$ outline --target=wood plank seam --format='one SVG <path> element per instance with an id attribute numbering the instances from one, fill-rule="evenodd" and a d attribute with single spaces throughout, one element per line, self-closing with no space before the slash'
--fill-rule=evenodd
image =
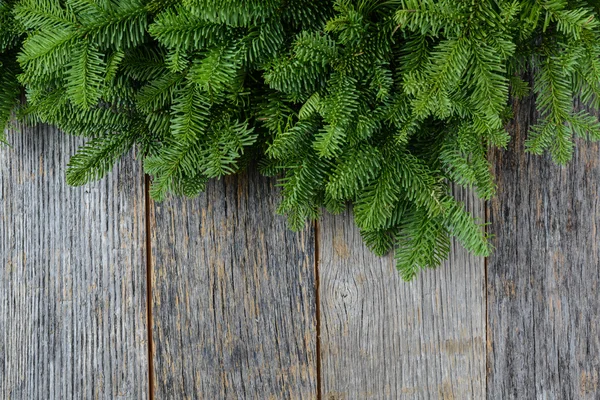
<path id="1" fill-rule="evenodd" d="M 154 400 L 154 379 L 153 356 L 153 341 L 152 308 L 152 252 L 151 237 L 150 214 L 151 200 L 149 192 L 150 184 L 150 176 L 144 173 L 145 210 L 145 214 L 146 264 L 146 274 L 147 280 L 146 284 L 147 291 L 146 295 L 147 299 L 147 319 L 148 361 L 148 396 L 149 400 Z"/>
<path id="2" fill-rule="evenodd" d="M 320 289 L 319 266 L 320 259 L 319 246 L 319 229 L 318 220 L 315 220 L 314 225 L 314 229 L 315 273 L 315 292 L 316 336 L 316 354 L 317 360 L 316 364 L 317 372 L 317 400 L 322 400 L 321 375 L 321 333 L 321 325 L 320 302 Z"/>
<path id="3" fill-rule="evenodd" d="M 489 325 L 488 324 L 489 319 L 488 310 L 488 257 L 484 257 L 483 262 L 484 271 L 483 272 L 484 277 L 483 286 L 483 293 L 485 305 L 485 316 L 484 325 L 485 345 L 484 358 L 483 362 L 485 367 L 484 390 L 485 395 L 487 396 L 488 382 L 488 370 L 490 367 L 488 364 L 488 352 L 487 350 L 490 345 Z M 486 236 L 491 241 L 489 237 L 489 226 L 490 222 L 489 207 L 489 200 L 483 200 L 484 215 L 485 227 L 484 227 Z"/>

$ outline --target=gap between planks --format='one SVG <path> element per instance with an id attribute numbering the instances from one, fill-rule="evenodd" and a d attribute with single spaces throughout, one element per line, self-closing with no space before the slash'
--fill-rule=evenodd
<path id="1" fill-rule="evenodd" d="M 484 362 L 485 368 L 485 383 L 484 381 L 485 389 L 485 393 L 487 397 L 488 379 L 489 375 L 488 370 L 490 368 L 488 365 L 488 357 L 489 333 L 489 327 L 488 323 L 489 319 L 488 310 L 488 256 L 485 257 L 483 257 L 484 271 L 484 275 L 483 290 L 485 305 L 485 320 L 484 324 L 485 332 Z M 490 222 L 489 207 L 489 200 L 483 200 L 484 214 L 484 226 L 486 238 L 489 238 L 489 226 Z M 489 239 L 491 243 L 491 239 Z"/>
<path id="2" fill-rule="evenodd" d="M 146 278 L 147 318 L 147 340 L 148 344 L 147 348 L 148 356 L 148 396 L 149 400 L 154 400 L 154 377 L 153 356 L 154 352 L 153 345 L 153 325 L 152 294 L 152 253 L 151 232 L 150 213 L 151 201 L 149 192 L 150 182 L 150 176 L 144 173 L 145 212 L 146 262 Z"/>
<path id="3" fill-rule="evenodd" d="M 317 372 L 317 400 L 322 400 L 322 395 L 321 380 L 322 376 L 321 371 L 321 327 L 320 304 L 320 290 L 319 267 L 319 228 L 318 219 L 316 219 L 314 223 L 314 246 L 315 268 L 315 298 L 316 306 L 315 304 L 316 328 L 316 352 L 317 360 L 316 364 Z"/>

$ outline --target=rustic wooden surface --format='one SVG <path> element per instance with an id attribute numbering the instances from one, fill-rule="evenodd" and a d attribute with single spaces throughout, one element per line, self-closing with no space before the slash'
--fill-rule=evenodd
<path id="1" fill-rule="evenodd" d="M 279 198 L 272 181 L 251 173 L 210 183 L 207 192 L 194 201 L 174 200 L 154 204 L 151 217 L 152 245 L 152 279 L 155 394 L 157 399 L 308 399 L 316 397 L 317 379 L 314 231 L 310 227 L 299 233 L 289 232 L 283 218 L 274 215 Z"/>
<path id="2" fill-rule="evenodd" d="M 145 264 L 143 243 L 144 235 L 144 191 L 137 162 L 126 162 L 105 180 L 83 188 L 71 188 L 66 185 L 64 175 L 67 159 L 83 141 L 57 133 L 52 129 L 42 127 L 8 134 L 14 148 L 0 147 L 0 399 L 131 399 L 148 397 L 148 384 Z"/>
<path id="3" fill-rule="evenodd" d="M 514 137 L 507 151 L 496 151 L 491 155 L 499 190 L 489 209 L 490 230 L 495 236 L 496 251 L 488 260 L 487 284 L 488 318 L 487 364 L 488 399 L 600 399 L 600 231 L 600 201 L 598 195 L 600 187 L 600 146 L 579 141 L 572 163 L 564 167 L 557 166 L 547 157 L 524 155 L 523 140 L 529 126 L 535 117 L 531 99 L 514 104 L 516 118 L 510 129 Z"/>
<path id="4" fill-rule="evenodd" d="M 130 399 L 149 398 L 150 371 L 154 371 L 152 390 L 155 399 L 319 398 L 330 400 L 373 399 L 596 399 L 600 398 L 600 260 L 598 223 L 600 219 L 600 146 L 580 142 L 571 164 L 560 168 L 544 157 L 524 155 L 522 146 L 525 132 L 535 116 L 528 99 L 515 106 L 516 121 L 510 128 L 514 138 L 509 150 L 491 153 L 499 188 L 498 197 L 489 204 L 487 217 L 496 249 L 486 264 L 455 245 L 450 262 L 436 270 L 424 271 L 414 283 L 404 284 L 398 277 L 391 257 L 377 259 L 363 245 L 350 217 L 325 215 L 315 226 L 298 233 L 289 232 L 283 218 L 274 215 L 279 196 L 273 181 L 251 173 L 210 183 L 207 192 L 194 201 L 176 200 L 146 204 L 142 170 L 135 160 L 124 162 L 106 179 L 83 188 L 69 188 L 64 181 L 65 163 L 81 141 L 43 127 L 9 135 L 14 148 L 0 147 L 0 399 L 58 399 L 69 398 Z M 482 204 L 463 191 L 460 195 L 476 215 L 483 215 Z M 151 321 L 147 321 L 147 289 L 151 289 Z M 150 288 L 146 288 L 147 267 L 153 271 Z"/>
<path id="5" fill-rule="evenodd" d="M 395 269 L 393 257 L 379 258 L 370 253 L 362 244 L 359 231 L 347 215 L 324 217 L 320 225 L 319 246 L 320 251 L 319 266 L 322 393 L 326 400 L 375 399 L 480 399 L 485 396 L 485 320 L 484 259 L 470 256 L 465 250 L 453 243 L 451 259 L 438 269 L 425 271 L 412 283 L 403 283 Z M 483 204 L 461 190 L 457 194 L 474 214 L 483 218 Z"/>

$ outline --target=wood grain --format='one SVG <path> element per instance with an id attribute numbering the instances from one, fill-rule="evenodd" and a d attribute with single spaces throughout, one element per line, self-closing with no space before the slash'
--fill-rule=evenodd
<path id="1" fill-rule="evenodd" d="M 82 140 L 65 136 L 46 126 L 8 134 L 13 147 L 0 146 L 0 399 L 120 399 L 148 398 L 147 368 L 145 255 L 143 246 L 144 230 L 144 198 L 141 172 L 138 163 L 131 160 L 125 162 L 105 180 L 82 188 L 71 188 L 66 185 L 64 175 L 68 159 Z"/>
<path id="2" fill-rule="evenodd" d="M 322 387 L 323 399 L 331 400 L 372 399 L 482 399 L 485 395 L 485 328 L 484 259 L 469 256 L 465 250 L 453 243 L 451 259 L 440 268 L 423 272 L 411 283 L 403 282 L 396 271 L 392 257 L 380 258 L 373 255 L 362 243 L 359 232 L 349 215 L 323 217 L 319 230 L 319 261 L 321 333 Z M 483 204 L 461 189 L 457 194 L 474 214 L 483 219 Z"/>
<path id="3" fill-rule="evenodd" d="M 486 278 L 483 259 L 468 256 L 460 246 L 453 246 L 451 260 L 439 269 L 425 272 L 409 285 L 400 280 L 391 258 L 374 257 L 363 245 L 350 215 L 322 217 L 317 233 L 310 227 L 299 233 L 290 233 L 283 219 L 274 215 L 279 195 L 273 181 L 251 173 L 209 183 L 207 193 L 195 200 L 172 200 L 151 205 L 152 278 L 154 389 L 155 398 L 231 399 L 308 399 L 317 397 L 317 361 L 320 357 L 322 399 L 507 399 L 600 399 L 600 258 L 598 225 L 600 220 L 600 146 L 579 142 L 572 163 L 559 168 L 546 157 L 524 155 L 523 143 L 528 127 L 536 118 L 530 98 L 514 105 L 516 120 L 509 128 L 514 138 L 508 150 L 491 153 L 499 188 L 498 197 L 491 202 L 488 215 L 496 249 L 488 261 Z M 122 163 L 106 180 L 81 188 L 69 188 L 64 181 L 65 163 L 82 141 L 42 127 L 9 134 L 14 148 L 0 147 L 0 398 L 13 399 L 135 399 L 148 397 L 146 296 L 145 211 L 143 179 L 139 163 L 131 160 Z M 482 204 L 463 190 L 459 195 L 476 215 L 483 216 Z M 319 295 L 317 300 L 315 266 L 317 256 Z M 320 341 L 317 347 L 317 314 L 320 318 Z"/>
<path id="4" fill-rule="evenodd" d="M 579 141 L 571 164 L 563 167 L 555 165 L 548 157 L 525 155 L 523 145 L 528 128 L 536 119 L 532 99 L 514 103 L 515 122 L 509 127 L 513 137 L 508 150 L 491 153 L 499 188 L 498 197 L 493 200 L 489 210 L 490 230 L 495 236 L 496 252 L 489 258 L 487 283 L 488 299 L 488 399 L 600 399 L 600 244 L 600 201 L 598 197 L 600 186 L 600 146 Z"/>
<path id="5" fill-rule="evenodd" d="M 175 398 L 198 399 L 308 399 L 316 396 L 316 313 L 314 267 L 314 232 L 310 227 L 299 233 L 290 232 L 283 218 L 274 215 L 279 198 L 273 180 L 262 178 L 253 173 L 211 182 L 205 193 L 195 200 L 172 200 L 154 204 L 152 215 L 153 315 L 155 394 L 157 399 Z"/>

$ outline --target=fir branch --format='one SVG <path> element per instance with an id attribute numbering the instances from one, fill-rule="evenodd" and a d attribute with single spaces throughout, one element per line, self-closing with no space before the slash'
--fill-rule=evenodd
<path id="1" fill-rule="evenodd" d="M 449 193 L 453 183 L 474 188 L 482 199 L 493 197 L 496 185 L 486 156 L 489 148 L 506 146 L 511 137 L 504 128 L 511 117 L 511 98 L 534 95 L 539 118 L 527 134 L 526 149 L 538 155 L 548 151 L 557 162 L 564 163 L 572 157 L 575 137 L 600 141 L 600 123 L 595 115 L 600 103 L 600 25 L 595 2 L 550 0 L 510 0 L 463 2 L 448 0 L 324 0 L 191 0 L 177 1 L 13 0 L 0 2 L 0 126 L 4 126 L 14 112 L 22 83 L 28 103 L 18 113 L 28 123 L 48 122 L 69 133 L 92 138 L 69 162 L 67 182 L 80 185 L 104 176 L 129 148 L 136 144 L 146 172 L 152 175 L 151 196 L 161 200 L 169 194 L 194 196 L 204 190 L 208 179 L 234 174 L 256 159 L 263 173 L 280 176 L 282 199 L 278 211 L 287 216 L 291 228 L 300 229 L 324 209 L 338 214 L 350 206 L 365 243 L 380 256 L 394 247 L 398 267 L 403 278 L 410 279 L 423 269 L 438 266 L 448 254 L 451 237 L 476 255 L 489 255 L 489 241 L 482 226 Z"/>
<path id="2" fill-rule="evenodd" d="M 105 65 L 97 48 L 89 40 L 84 40 L 77 45 L 72 51 L 73 60 L 69 66 L 68 75 L 67 93 L 73 103 L 85 109 L 97 103 L 100 97 L 101 91 L 101 85 L 104 81 L 103 76 L 105 69 Z"/>
<path id="3" fill-rule="evenodd" d="M 76 154 L 70 158 L 67 168 L 66 179 L 68 184 L 78 186 L 86 184 L 94 180 L 100 179 L 110 172 L 114 165 L 126 152 L 130 150 L 134 142 L 135 137 L 130 134 L 116 134 L 108 133 L 93 139 L 80 148 Z"/>

